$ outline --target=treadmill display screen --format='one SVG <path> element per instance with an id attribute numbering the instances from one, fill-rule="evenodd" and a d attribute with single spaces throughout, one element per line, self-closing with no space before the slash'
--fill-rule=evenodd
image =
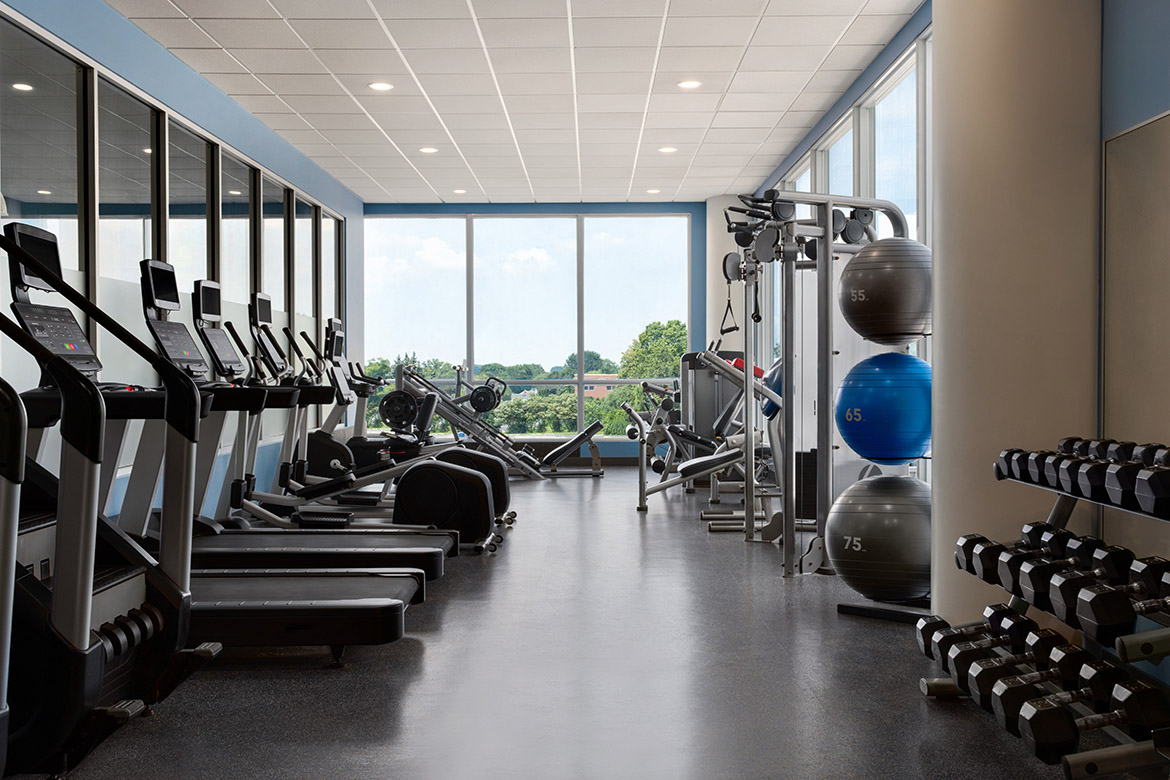
<path id="1" fill-rule="evenodd" d="M 197 283 L 197 288 L 199 312 L 199 319 L 209 322 L 218 321 L 221 315 L 221 293 L 219 285 L 213 282 L 203 281 Z"/>
<path id="2" fill-rule="evenodd" d="M 56 237 L 52 233 L 30 226 L 18 223 L 10 223 L 4 227 L 5 235 L 39 261 L 57 276 L 61 277 L 61 265 Z M 10 263 L 12 267 L 10 272 L 15 272 L 22 286 L 48 291 L 53 291 L 52 287 L 33 271 L 18 263 L 13 258 Z"/>
<path id="3" fill-rule="evenodd" d="M 270 324 L 272 321 L 272 307 L 270 298 L 263 295 L 255 295 L 256 317 L 259 324 Z"/>
<path id="4" fill-rule="evenodd" d="M 228 333 L 222 329 L 209 327 L 200 329 L 212 353 L 212 357 L 217 363 L 217 368 L 222 376 L 237 376 L 245 373 L 246 367 L 232 346 Z"/>
<path id="5" fill-rule="evenodd" d="M 154 308 L 166 310 L 179 310 L 180 302 L 174 267 L 167 263 L 151 260 L 147 260 L 143 262 L 144 268 L 144 280 L 151 298 Z"/>
<path id="6" fill-rule="evenodd" d="M 183 322 L 147 320 L 149 325 L 164 356 L 180 368 L 192 374 L 206 374 L 208 369 L 205 359 L 192 338 L 187 326 Z"/>
<path id="7" fill-rule="evenodd" d="M 56 355 L 64 358 L 77 369 L 88 374 L 98 372 L 102 367 L 72 311 L 64 307 L 22 303 L 14 303 L 13 308 L 25 330 Z"/>

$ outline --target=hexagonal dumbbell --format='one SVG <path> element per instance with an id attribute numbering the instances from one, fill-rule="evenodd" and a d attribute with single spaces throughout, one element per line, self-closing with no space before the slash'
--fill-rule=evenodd
<path id="1" fill-rule="evenodd" d="M 1082 495 L 1096 501 L 1103 502 L 1109 500 L 1106 482 L 1109 467 L 1117 463 L 1128 461 L 1136 444 L 1132 442 L 1124 442 L 1099 440 L 1090 443 L 1089 452 L 1092 460 L 1082 463 L 1077 473 L 1078 486 Z"/>
<path id="2" fill-rule="evenodd" d="M 1052 578 L 1058 573 L 1070 569 L 1093 569 L 1093 553 L 1106 545 L 1097 537 L 1081 536 L 1072 538 L 1065 543 L 1063 554 L 1025 560 L 1020 564 L 1016 578 L 1018 595 L 1034 606 L 1045 611 L 1051 611 L 1052 605 L 1049 596 L 1049 589 Z"/>
<path id="3" fill-rule="evenodd" d="M 1133 492 L 1142 511 L 1164 519 L 1170 519 L 1170 465 L 1154 465 L 1139 471 Z"/>
<path id="4" fill-rule="evenodd" d="M 988 652 L 1001 647 L 1009 648 L 1012 653 L 1020 653 L 1025 652 L 1027 636 L 1039 628 L 1033 620 L 1014 613 L 1001 619 L 998 627 L 999 633 L 994 636 L 975 641 L 962 642 L 951 646 L 940 663 L 958 685 L 967 679 L 970 667 L 975 661 L 989 656 Z"/>
<path id="5" fill-rule="evenodd" d="M 1021 574 L 1025 566 L 1041 561 L 1060 561 L 1064 565 L 1057 565 L 1056 570 L 1078 565 L 1089 569 L 1094 545 L 1103 546 L 1101 542 L 1094 537 L 1077 537 L 1065 529 L 1044 531 L 1041 537 L 1041 543 L 1037 549 L 1021 548 L 1001 551 L 997 562 L 998 582 L 1004 589 L 1017 596 L 1023 596 Z"/>
<path id="6" fill-rule="evenodd" d="M 1007 604 L 988 605 L 983 612 L 984 621 L 953 627 L 942 617 L 935 615 L 921 618 L 916 625 L 916 638 L 920 649 L 927 658 L 936 659 L 944 655 L 951 644 L 958 643 L 969 637 L 982 635 L 988 633 L 1006 616 L 1017 613 Z M 939 635 L 945 635 L 941 640 Z"/>
<path id="7" fill-rule="evenodd" d="M 1078 718 L 1069 710 L 1044 698 L 1033 700 L 1024 704 L 1019 715 L 1019 731 L 1025 742 L 1036 756 L 1049 765 L 1058 763 L 1063 755 L 1076 752 L 1081 732 L 1113 726 L 1121 727 L 1136 740 L 1149 739 L 1152 732 L 1159 729 L 1170 727 L 1170 709 L 1161 693 L 1151 685 L 1140 681 L 1128 681 L 1114 686 L 1111 712 Z"/>
<path id="8" fill-rule="evenodd" d="M 1119 637 L 1136 632 L 1136 617 L 1170 609 L 1170 597 L 1163 595 L 1158 598 L 1142 601 L 1133 601 L 1126 589 L 1099 585 L 1082 589 L 1077 598 L 1077 616 L 1081 629 L 1085 635 L 1106 646 L 1112 646 Z M 1170 592 L 1168 585 L 1168 576 L 1164 575 L 1162 593 Z"/>
<path id="9" fill-rule="evenodd" d="M 1001 451 L 997 457 L 995 468 L 996 474 L 998 478 L 1009 478 L 1013 477 L 1012 461 L 1016 456 L 1021 454 L 1026 455 L 1027 451 L 1017 448 L 1010 448 Z"/>
<path id="10" fill-rule="evenodd" d="M 1122 585 L 1128 582 L 1134 559 L 1132 551 L 1117 545 L 1098 547 L 1092 553 L 1091 569 L 1068 569 L 1054 573 L 1049 580 L 1048 596 L 1051 606 L 1050 613 L 1072 627 L 1078 627 L 1077 614 L 1077 597 L 1083 588 L 1099 584 Z"/>
<path id="11" fill-rule="evenodd" d="M 1096 712 L 1103 712 L 1109 708 L 1114 687 L 1130 679 L 1123 669 L 1109 662 L 1093 659 L 1087 651 L 1070 646 L 1075 652 L 1070 652 L 1071 663 L 1066 665 L 1065 671 L 1077 661 L 1081 662 L 1079 668 L 1069 677 L 1041 680 L 1028 675 L 1000 680 L 994 685 L 991 697 L 992 708 L 999 724 L 1014 735 L 1019 736 L 1018 717 L 1024 704 L 1037 698 L 1048 698 L 1051 702 L 1062 705 L 1081 703 L 1090 707 Z M 1056 682 L 1068 690 L 1062 693 L 1045 696 L 1045 690 L 1038 684 L 1047 681 Z"/>
<path id="12" fill-rule="evenodd" d="M 971 548 L 970 567 L 969 571 L 990 584 L 1000 584 L 998 567 L 1000 554 L 1006 550 L 1017 551 L 1027 554 L 1043 555 L 1045 551 L 1043 540 L 1045 533 L 1057 530 L 1047 522 L 1028 523 L 1022 528 L 1020 542 L 1005 544 L 985 539 L 975 542 Z"/>
<path id="13" fill-rule="evenodd" d="M 970 665 L 965 683 L 959 682 L 959 687 L 988 712 L 991 712 L 990 694 L 996 680 L 1017 674 L 1021 666 L 1029 664 L 1039 669 L 1048 669 L 1057 649 L 1067 646 L 1067 640 L 1058 633 L 1049 629 L 1040 629 L 1030 634 L 1025 641 L 1025 652 L 1011 655 L 981 658 Z M 1057 654 L 1057 661 L 1063 656 L 1063 651 Z"/>
<path id="14" fill-rule="evenodd" d="M 1116 462 L 1108 467 L 1105 480 L 1106 492 L 1110 502 L 1118 506 L 1132 510 L 1139 510 L 1140 506 L 1137 501 L 1135 491 L 1137 476 L 1145 468 L 1155 465 L 1156 454 L 1165 447 L 1159 443 L 1147 443 L 1134 446 L 1126 462 Z"/>

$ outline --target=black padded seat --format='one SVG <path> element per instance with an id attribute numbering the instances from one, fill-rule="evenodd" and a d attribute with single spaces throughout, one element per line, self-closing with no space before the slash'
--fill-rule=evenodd
<path id="1" fill-rule="evenodd" d="M 679 425 L 670 425 L 669 431 L 683 441 L 693 445 L 703 447 L 712 450 L 717 448 L 719 443 L 715 440 L 701 435 Z"/>
<path id="2" fill-rule="evenodd" d="M 541 463 L 546 466 L 557 465 L 578 450 L 582 444 L 588 441 L 604 427 L 599 419 L 571 439 L 551 451 L 542 459 Z"/>
<path id="3" fill-rule="evenodd" d="M 680 464 L 678 471 L 680 476 L 684 478 L 692 478 L 708 472 L 713 472 L 732 465 L 743 459 L 743 452 L 739 450 L 728 450 L 723 452 L 691 459 Z"/>

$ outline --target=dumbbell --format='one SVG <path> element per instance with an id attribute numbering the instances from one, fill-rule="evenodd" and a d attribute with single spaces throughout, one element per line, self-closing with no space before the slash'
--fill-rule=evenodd
<path id="1" fill-rule="evenodd" d="M 1077 600 L 1077 618 L 1085 635 L 1104 645 L 1112 646 L 1117 638 L 1135 632 L 1136 617 L 1170 609 L 1170 599 L 1165 596 L 1145 601 L 1132 601 L 1125 590 L 1103 585 L 1082 589 Z M 1165 577 L 1162 593 L 1167 593 Z"/>
<path id="2" fill-rule="evenodd" d="M 1069 661 L 1061 670 L 1061 676 L 1053 676 L 1056 666 L 1046 672 L 1001 679 L 994 684 L 991 696 L 992 709 L 1000 725 L 1015 736 L 1019 736 L 1018 717 L 1025 703 L 1038 698 L 1047 698 L 1054 703 L 1062 705 L 1081 703 L 1091 707 L 1095 712 L 1106 711 L 1110 705 L 1112 693 L 1115 686 L 1128 680 L 1128 676 L 1122 668 L 1109 662 L 1094 659 L 1087 651 L 1070 645 Z M 1045 682 L 1054 682 L 1066 688 L 1065 692 L 1049 695 L 1040 685 Z"/>
<path id="3" fill-rule="evenodd" d="M 1170 465 L 1154 465 L 1139 471 L 1133 491 L 1139 507 L 1142 511 L 1156 516 L 1163 519 L 1170 519 Z M 1159 459 L 1156 453 L 1155 460 Z"/>
<path id="4" fill-rule="evenodd" d="M 1165 465 L 1156 463 L 1156 456 L 1159 451 L 1165 450 L 1165 446 L 1159 443 L 1149 443 L 1135 446 L 1130 453 L 1128 462 L 1118 462 L 1109 466 L 1106 471 L 1106 492 L 1109 499 L 1113 504 L 1132 510 L 1140 509 L 1135 493 L 1137 476 L 1143 469 L 1155 465 Z"/>
<path id="5" fill-rule="evenodd" d="M 1147 683 L 1140 681 L 1128 681 L 1114 686 L 1112 697 L 1113 711 L 1079 718 L 1063 706 L 1052 702 L 1048 698 L 1035 699 L 1024 704 L 1019 714 L 1019 728 L 1021 736 L 1035 755 L 1047 764 L 1059 763 L 1061 757 L 1077 750 L 1080 732 L 1121 725 L 1134 740 L 1148 739 L 1153 731 L 1170 726 L 1170 708 L 1159 691 Z"/>
<path id="6" fill-rule="evenodd" d="M 998 561 L 1000 553 L 1006 550 L 1043 550 L 1043 540 L 1045 532 L 1057 530 L 1047 522 L 1028 523 L 1021 529 L 1021 541 L 1009 544 L 996 542 L 979 535 L 970 535 L 961 538 L 959 542 L 967 542 L 964 548 L 965 566 L 960 567 L 991 584 L 998 584 Z"/>
<path id="7" fill-rule="evenodd" d="M 944 658 L 940 658 L 940 663 L 958 684 L 960 680 L 966 680 L 970 667 L 975 661 L 988 656 L 989 652 L 1001 647 L 1006 647 L 1013 653 L 1020 653 L 1024 652 L 1028 635 L 1038 630 L 1036 622 L 1017 613 L 1002 618 L 997 628 L 997 635 L 974 641 L 968 641 L 954 644 L 948 649 Z"/>
<path id="8" fill-rule="evenodd" d="M 997 475 L 1001 478 L 1010 478 L 1014 476 L 1013 472 L 1012 463 L 1013 459 L 1018 455 L 1022 455 L 1026 457 L 1028 451 L 1017 448 L 1009 448 L 1001 451 L 997 457 L 996 466 Z"/>
<path id="9" fill-rule="evenodd" d="M 1079 615 L 1081 594 L 1084 589 L 1100 585 L 1110 590 L 1118 591 L 1128 599 L 1143 596 L 1156 597 L 1170 595 L 1170 586 L 1165 578 L 1170 571 L 1170 561 L 1157 556 L 1151 556 L 1130 562 L 1127 576 L 1121 576 L 1119 572 L 1110 572 L 1104 584 L 1080 572 L 1061 572 L 1054 576 L 1049 591 L 1053 606 L 1052 613 L 1072 627 L 1083 627 Z M 1100 550 L 1095 555 L 1105 556 Z"/>
<path id="10" fill-rule="evenodd" d="M 1093 555 L 1106 544 L 1098 538 L 1090 536 L 1078 536 L 1064 541 L 1064 548 L 1059 555 L 1032 558 L 1024 561 L 1020 564 L 1017 575 L 1018 594 L 1034 606 L 1049 612 L 1052 608 L 1052 603 L 1049 597 L 1049 589 L 1054 576 L 1070 569 L 1079 570 L 1090 570 L 1094 568 Z"/>
<path id="11" fill-rule="evenodd" d="M 1081 455 L 1082 446 L 1078 445 L 1077 454 L 1062 460 L 1057 467 L 1059 486 L 1061 490 L 1072 495 L 1085 497 L 1094 500 L 1103 500 L 1106 495 L 1103 488 L 1098 498 L 1082 490 L 1079 478 L 1081 469 L 1100 461 L 1106 469 L 1108 464 L 1105 460 L 1109 446 L 1114 440 L 1093 440 L 1084 444 L 1083 451 Z"/>
<path id="12" fill-rule="evenodd" d="M 1136 444 L 1132 442 L 1122 442 L 1112 441 L 1105 447 L 1103 442 L 1090 443 L 1090 453 L 1095 456 L 1092 460 L 1082 463 L 1077 473 L 1077 480 L 1081 495 L 1095 501 L 1104 502 L 1109 500 L 1106 484 L 1106 480 L 1109 467 L 1115 463 L 1128 461 Z"/>
<path id="13" fill-rule="evenodd" d="M 1079 446 L 1083 445 L 1087 446 L 1088 440 L 1081 437 L 1065 437 L 1058 442 L 1057 451 L 1064 454 L 1076 454 Z"/>
<path id="14" fill-rule="evenodd" d="M 1016 596 L 1023 596 L 1022 581 L 1022 573 L 1025 567 L 1040 561 L 1057 561 L 1065 564 L 1056 567 L 1057 571 L 1079 563 L 1087 567 L 1091 564 L 1092 544 L 1093 537 L 1077 537 L 1065 529 L 1057 529 L 1044 532 L 1041 536 L 1041 544 L 1035 549 L 1024 548 L 1006 549 L 999 554 L 997 565 L 998 582 L 1006 590 Z"/>
<path id="15" fill-rule="evenodd" d="M 1129 581 L 1131 568 L 1134 562 L 1134 554 L 1126 548 L 1116 545 L 1098 547 L 1092 553 L 1091 569 L 1067 569 L 1053 573 L 1049 580 L 1048 597 L 1051 606 L 1050 613 L 1069 626 L 1078 627 L 1077 614 L 1077 598 L 1082 589 L 1099 584 L 1122 585 Z"/>
<path id="16" fill-rule="evenodd" d="M 987 633 L 1006 616 L 1018 613 L 1006 604 L 996 604 L 985 607 L 982 622 L 953 627 L 944 619 L 937 615 L 920 618 L 916 625 L 916 638 L 920 649 L 926 657 L 933 659 L 945 657 L 947 651 L 951 645 L 962 641 L 966 638 Z"/>
<path id="17" fill-rule="evenodd" d="M 1040 629 L 1030 634 L 1025 641 L 1025 652 L 1007 656 L 980 658 L 970 665 L 965 681 L 958 681 L 957 684 L 987 711 L 991 711 L 990 693 L 996 680 L 1016 674 L 1020 667 L 1028 663 L 1039 669 L 1047 669 L 1055 661 L 1059 661 L 1062 655 L 1058 650 L 1067 645 L 1067 640 L 1058 633 L 1049 629 Z"/>

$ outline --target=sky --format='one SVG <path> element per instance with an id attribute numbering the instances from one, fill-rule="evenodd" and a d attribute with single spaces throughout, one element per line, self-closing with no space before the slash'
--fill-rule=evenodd
<path id="1" fill-rule="evenodd" d="M 474 219 L 475 362 L 539 363 L 546 369 L 561 365 L 577 349 L 576 221 L 573 217 L 476 218 Z M 465 290 L 465 220 L 461 218 L 370 218 L 365 221 L 366 269 L 366 350 L 369 357 L 391 357 L 413 351 L 420 359 L 438 357 L 456 364 L 466 357 Z M 616 362 L 648 322 L 687 318 L 688 219 L 672 217 L 587 217 L 584 222 L 585 254 L 585 346 Z"/>

